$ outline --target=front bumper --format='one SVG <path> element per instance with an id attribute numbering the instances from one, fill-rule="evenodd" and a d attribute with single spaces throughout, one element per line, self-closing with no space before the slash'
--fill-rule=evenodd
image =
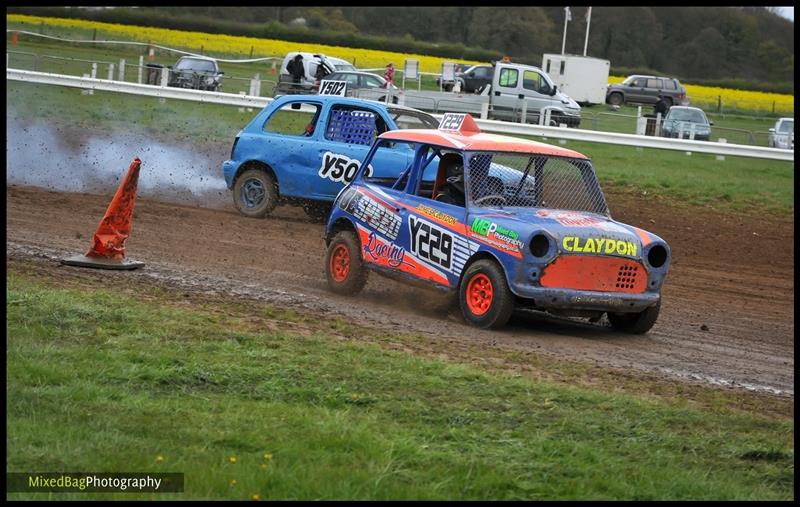
<path id="1" fill-rule="evenodd" d="M 529 300 L 533 307 L 545 310 L 549 309 L 568 310 L 607 311 L 623 313 L 628 312 L 640 312 L 658 303 L 661 297 L 658 292 L 648 292 L 633 294 L 629 293 L 577 290 L 569 289 L 544 288 L 524 285 L 517 287 L 519 296 L 524 300 Z"/>

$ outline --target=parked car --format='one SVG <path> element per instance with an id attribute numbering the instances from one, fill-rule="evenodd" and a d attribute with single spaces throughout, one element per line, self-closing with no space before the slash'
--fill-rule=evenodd
<path id="1" fill-rule="evenodd" d="M 378 75 L 366 72 L 356 71 L 338 71 L 325 76 L 325 80 L 343 81 L 347 83 L 347 92 L 348 96 L 358 96 L 358 90 L 366 90 L 375 91 L 386 90 L 387 81 L 382 77 Z M 398 96 L 394 93 L 392 99 L 393 104 L 398 104 Z M 375 97 L 368 97 L 378 99 L 385 96 L 385 93 L 379 94 Z M 400 90 L 392 83 L 391 89 L 396 92 Z"/>
<path id="2" fill-rule="evenodd" d="M 319 220 L 325 218 L 332 202 L 343 186 L 350 182 L 376 136 L 390 130 L 413 128 L 434 128 L 439 122 L 429 114 L 406 107 L 344 97 L 312 95 L 287 95 L 276 99 L 255 116 L 235 137 L 229 160 L 223 162 L 222 171 L 228 188 L 232 190 L 235 207 L 246 217 L 265 217 L 280 203 L 301 205 L 311 218 Z M 375 177 L 396 178 L 406 167 L 414 152 L 409 147 L 403 146 L 381 154 L 376 160 Z"/>
<path id="3" fill-rule="evenodd" d="M 326 279 L 331 290 L 340 295 L 354 295 L 363 288 L 371 271 L 416 284 L 424 284 L 459 296 L 460 308 L 467 323 L 484 328 L 503 327 L 515 308 L 536 309 L 597 322 L 605 314 L 614 330 L 644 334 L 655 324 L 660 310 L 661 290 L 672 259 L 670 248 L 664 240 L 648 231 L 613 220 L 590 160 L 578 152 L 548 144 L 506 136 L 482 134 L 470 115 L 447 113 L 437 129 L 396 130 L 379 135 L 352 181 L 337 197 L 326 226 Z M 379 172 L 386 152 L 394 152 L 401 145 L 413 150 L 413 163 L 395 180 L 375 178 L 366 168 Z"/>
<path id="4" fill-rule="evenodd" d="M 224 73 L 219 69 L 218 62 L 214 59 L 205 57 L 191 56 L 182 56 L 174 66 L 169 67 L 169 73 L 168 86 L 193 89 L 215 91 L 220 91 L 222 86 L 221 80 Z"/>
<path id="5" fill-rule="evenodd" d="M 683 106 L 673 106 L 667 112 L 663 120 L 661 131 L 661 136 L 672 138 L 691 139 L 693 134 L 693 139 L 708 141 L 710 137 L 712 122 L 708 120 L 704 112 L 699 108 Z"/>
<path id="6" fill-rule="evenodd" d="M 774 127 L 769 129 L 770 134 L 769 135 L 768 146 L 773 147 L 787 149 L 794 149 L 794 118 L 781 118 L 776 122 Z"/>
<path id="7" fill-rule="evenodd" d="M 276 96 L 287 94 L 303 94 L 314 93 L 314 85 L 316 81 L 317 68 L 320 65 L 324 66 L 325 70 L 328 74 L 338 71 L 355 71 L 356 69 L 351 63 L 339 58 L 328 56 L 322 54 L 302 52 L 290 52 L 285 57 L 281 65 L 277 83 L 273 91 L 273 95 Z M 290 61 L 294 59 L 298 54 L 302 56 L 305 77 L 299 83 L 295 83 L 287 68 Z"/>
<path id="8" fill-rule="evenodd" d="M 685 88 L 676 78 L 638 75 L 630 75 L 623 82 L 609 85 L 606 96 L 606 102 L 612 105 L 620 105 L 632 103 L 639 104 L 655 104 L 660 93 L 668 105 L 688 105 L 688 101 Z"/>
<path id="9" fill-rule="evenodd" d="M 494 66 L 487 64 L 474 65 L 467 68 L 462 72 L 455 72 L 455 80 L 461 82 L 461 91 L 467 93 L 473 93 L 478 92 L 486 85 L 491 84 L 494 70 Z M 454 82 L 448 82 L 441 87 L 446 91 L 452 91 L 454 86 Z M 440 77 L 437 77 L 437 85 L 439 85 Z"/>

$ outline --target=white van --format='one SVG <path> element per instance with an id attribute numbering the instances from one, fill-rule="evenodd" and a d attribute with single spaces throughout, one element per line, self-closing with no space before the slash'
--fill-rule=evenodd
<path id="1" fill-rule="evenodd" d="M 302 93 L 313 93 L 313 86 L 315 82 L 315 76 L 319 65 L 324 65 L 328 73 L 339 71 L 353 71 L 357 70 L 353 65 L 345 60 L 320 54 L 301 52 L 290 52 L 285 57 L 281 65 L 279 75 L 279 82 L 275 89 L 275 95 Z M 303 58 L 302 60 L 304 68 L 304 79 L 298 84 L 293 83 L 292 78 L 287 69 L 288 63 L 296 57 L 299 53 Z"/>
<path id="2" fill-rule="evenodd" d="M 524 103 L 527 123 L 538 123 L 540 114 L 549 108 L 551 115 L 551 125 L 566 124 L 571 127 L 579 127 L 581 119 L 581 107 L 571 98 L 560 92 L 548 74 L 538 67 L 504 62 L 496 62 L 491 89 L 490 114 L 493 118 L 516 122 L 520 121 Z"/>

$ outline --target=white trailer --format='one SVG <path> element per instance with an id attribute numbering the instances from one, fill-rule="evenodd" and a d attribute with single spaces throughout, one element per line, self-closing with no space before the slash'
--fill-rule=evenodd
<path id="1" fill-rule="evenodd" d="M 601 104 L 605 103 L 610 67 L 610 61 L 591 57 L 565 54 L 544 54 L 542 68 L 551 78 L 560 90 L 580 104 Z"/>

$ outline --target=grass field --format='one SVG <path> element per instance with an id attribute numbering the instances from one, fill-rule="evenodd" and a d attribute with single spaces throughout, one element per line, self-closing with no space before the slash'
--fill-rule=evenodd
<path id="1" fill-rule="evenodd" d="M 794 168 L 793 163 L 727 156 L 725 161 L 717 161 L 714 155 L 694 153 L 690 156 L 678 151 L 646 149 L 570 141 L 564 145 L 581 152 L 592 158 L 602 184 L 626 188 L 690 205 L 709 205 L 748 212 L 790 214 L 794 209 Z M 162 141 L 169 140 L 192 143 L 219 143 L 225 157 L 236 134 L 256 113 L 229 106 L 208 104 L 200 105 L 171 99 L 162 103 L 152 98 L 106 92 L 85 95 L 79 90 L 62 87 L 9 82 L 7 90 L 7 106 L 10 111 L 9 118 L 38 119 L 64 128 L 87 127 L 88 131 L 126 132 L 133 131 L 144 132 Z M 557 140 L 550 139 L 545 142 L 556 144 Z"/>
<path id="2" fill-rule="evenodd" d="M 363 333 L 334 319 L 309 327 L 291 325 L 304 320 L 303 315 L 259 304 L 204 304 L 164 290 L 131 287 L 121 295 L 92 287 L 60 286 L 20 269 L 7 276 L 7 471 L 168 471 L 185 473 L 185 493 L 165 496 L 183 499 L 363 499 L 787 499 L 793 498 L 793 420 L 719 406 L 695 406 L 679 397 L 668 399 L 577 387 L 389 350 L 380 339 L 414 339 Z M 14 494 L 6 498 L 92 499 L 111 498 L 156 498 L 156 494 Z M 563 365 L 547 360 L 545 368 L 557 370 Z M 279 332 L 267 323 L 281 321 Z"/>

